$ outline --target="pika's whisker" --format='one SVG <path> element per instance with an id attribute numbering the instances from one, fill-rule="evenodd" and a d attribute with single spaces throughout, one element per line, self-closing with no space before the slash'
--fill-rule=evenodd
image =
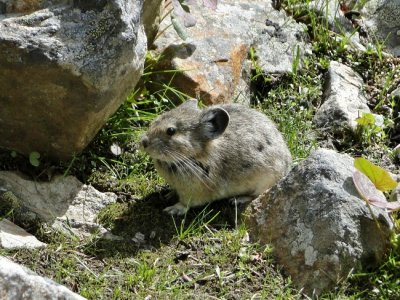
<path id="1" fill-rule="evenodd" d="M 190 176 L 189 172 L 195 176 L 200 182 L 208 188 L 210 188 L 210 183 L 213 183 L 207 173 L 200 167 L 189 158 L 183 155 L 184 154 L 177 153 L 171 152 L 173 151 L 166 150 L 166 152 L 170 157 L 174 159 L 175 163 L 175 164 L 178 168 L 178 170 L 182 175 L 182 172 L 184 172 Z"/>

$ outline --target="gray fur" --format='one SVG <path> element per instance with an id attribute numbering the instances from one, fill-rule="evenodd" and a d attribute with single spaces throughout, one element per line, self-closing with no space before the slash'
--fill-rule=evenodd
<path id="1" fill-rule="evenodd" d="M 280 133 L 273 122 L 262 113 L 238 104 L 226 104 L 211 106 L 201 110 L 197 106 L 197 101 L 190 100 L 170 111 L 163 114 L 153 121 L 148 131 L 142 138 L 142 148 L 155 160 L 155 166 L 159 173 L 179 195 L 179 203 L 166 209 L 170 214 L 184 214 L 188 208 L 205 204 L 220 199 L 246 196 L 250 196 L 254 198 L 272 186 L 287 173 L 291 164 L 291 155 Z M 173 135 L 166 134 L 169 127 L 177 129 Z"/>

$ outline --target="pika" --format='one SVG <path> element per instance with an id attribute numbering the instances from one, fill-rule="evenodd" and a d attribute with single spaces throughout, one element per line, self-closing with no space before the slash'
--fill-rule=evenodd
<path id="1" fill-rule="evenodd" d="M 176 192 L 180 201 L 174 205 L 164 209 L 167 213 L 179 215 L 185 214 L 189 208 L 203 205 L 220 199 L 235 198 L 242 200 L 252 200 L 275 184 L 282 177 L 288 172 L 292 159 L 285 141 L 273 122 L 266 116 L 256 110 L 237 104 L 227 104 L 215 105 L 199 110 L 197 100 L 192 99 L 169 111 L 162 114 L 151 123 L 148 130 L 141 138 L 141 148 L 151 156 L 158 172 Z"/>

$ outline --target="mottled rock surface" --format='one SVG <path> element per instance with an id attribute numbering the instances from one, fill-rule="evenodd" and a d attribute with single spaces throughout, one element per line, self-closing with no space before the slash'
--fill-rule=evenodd
<path id="1" fill-rule="evenodd" d="M 142 73 L 146 44 L 146 40 L 140 20 L 142 1 L 124 0 L 100 1 L 60 1 L 12 1 L 16 3 L 34 4 L 39 9 L 29 14 L 0 14 L 0 107 L 0 147 L 13 149 L 25 154 L 35 151 L 57 159 L 66 159 L 79 152 L 86 146 L 112 113 L 118 108 L 135 85 Z M 7 8 L 3 1 L 2 12 L 25 10 L 22 6 Z"/>
<path id="2" fill-rule="evenodd" d="M 351 271 L 359 271 L 367 267 L 376 266 L 384 256 L 389 245 L 389 238 L 393 224 L 387 213 L 383 209 L 372 207 L 373 217 L 364 200 L 358 195 L 352 180 L 352 175 L 354 171 L 353 160 L 350 156 L 337 153 L 331 150 L 319 149 L 310 155 L 310 157 L 297 166 L 273 188 L 257 199 L 251 204 L 246 222 L 249 228 L 251 238 L 262 243 L 272 245 L 278 262 L 283 266 L 283 270 L 292 278 L 294 284 L 299 288 L 304 288 L 304 293 L 318 295 L 322 292 L 334 288 L 338 281 L 347 277 Z M 377 226 L 374 216 L 379 224 L 380 230 Z"/>
<path id="3" fill-rule="evenodd" d="M 52 300 L 81 300 L 85 299 L 77 294 L 49 279 L 40 276 L 28 269 L 9 260 L 9 259 L 0 256 L 0 299 L 5 300 L 14 300 L 18 299 L 37 300 L 41 299 Z"/>
<path id="4" fill-rule="evenodd" d="M 27 232 L 25 230 L 6 219 L 2 219 L 0 222 L 0 248 L 9 249 L 41 248 L 46 246 L 46 244 L 41 242 L 35 237 Z"/>
<path id="5" fill-rule="evenodd" d="M 302 69 L 302 60 L 305 54 L 311 53 L 311 49 L 310 45 L 306 43 L 307 38 L 305 25 L 295 22 L 292 18 L 287 16 L 284 11 L 277 11 L 271 7 L 271 2 L 265 1 L 265 17 L 264 24 L 252 24 L 261 31 L 257 32 L 257 37 L 253 43 L 257 59 L 257 63 L 264 74 L 286 74 L 292 72 L 298 55 L 298 63 L 297 70 Z"/>
<path id="6" fill-rule="evenodd" d="M 247 59 L 250 47 L 255 45 L 259 64 L 264 72 L 271 73 L 290 72 L 298 44 L 302 54 L 306 47 L 302 40 L 305 27 L 296 23 L 293 19 L 289 18 L 282 12 L 276 11 L 272 6 L 271 2 L 258 0 L 250 1 L 228 1 L 220 0 L 216 11 L 201 7 L 194 7 L 191 11 L 197 21 L 196 26 L 187 29 L 188 35 L 187 40 L 183 41 L 171 25 L 171 19 L 168 15 L 160 25 L 161 35 L 155 40 L 153 53 L 154 57 L 160 57 L 155 66 L 156 70 L 176 70 L 180 72 L 160 72 L 153 75 L 154 82 L 168 83 L 173 79 L 172 84 L 182 92 L 190 96 L 202 99 L 206 104 L 232 102 L 233 101 L 248 102 L 249 94 L 250 65 Z"/>
<path id="7" fill-rule="evenodd" d="M 357 125 L 356 119 L 362 116 L 363 112 L 369 113 L 371 111 L 367 105 L 367 100 L 363 94 L 363 81 L 360 75 L 358 74 L 349 67 L 336 61 L 331 61 L 328 71 L 326 84 L 324 90 L 323 103 L 316 113 L 313 121 L 319 128 L 331 130 L 331 131 L 342 130 L 347 127 L 348 128 L 355 129 Z"/>
<path id="8" fill-rule="evenodd" d="M 388 51 L 396 56 L 400 56 L 400 1 L 396 0 L 371 0 L 366 2 L 364 7 L 361 12 L 363 17 L 365 26 L 369 32 L 370 37 L 377 38 L 381 41 L 384 41 Z"/>
<path id="9" fill-rule="evenodd" d="M 0 171 L 0 187 L 2 191 L 11 192 L 14 196 L 20 207 L 17 213 L 24 219 L 38 219 L 49 224 L 54 224 L 59 228 L 61 224 L 68 224 L 68 227 L 80 229 L 84 231 L 88 230 L 90 231 L 98 227 L 96 220 L 97 215 L 102 208 L 116 201 L 117 196 L 112 193 L 101 193 L 91 186 L 83 184 L 73 176 L 61 176 L 55 177 L 51 182 L 37 182 L 26 179 L 13 172 Z"/>

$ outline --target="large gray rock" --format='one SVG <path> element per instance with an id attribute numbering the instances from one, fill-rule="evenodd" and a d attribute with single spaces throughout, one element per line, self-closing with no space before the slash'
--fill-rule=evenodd
<path id="1" fill-rule="evenodd" d="M 14 6 L 6 7 L 4 3 L 29 3 L 40 9 L 30 14 L 13 14 L 0 15 L 0 147 L 13 149 L 25 154 L 35 151 L 59 159 L 66 159 L 79 152 L 86 146 L 108 118 L 125 99 L 141 76 L 146 48 L 146 40 L 140 20 L 142 1 L 136 0 L 86 1 L 3 1 L 3 11 L 13 12 Z"/>
<path id="2" fill-rule="evenodd" d="M 307 39 L 305 26 L 296 22 L 292 18 L 287 16 L 283 11 L 272 9 L 272 1 L 265 1 L 265 15 L 264 26 L 253 24 L 250 26 L 255 26 L 261 29 L 257 34 L 253 44 L 257 58 L 257 63 L 264 74 L 286 74 L 292 72 L 298 55 L 299 63 L 297 70 L 302 69 L 302 61 L 305 54 L 311 53 L 311 46 L 304 41 Z"/>
<path id="3" fill-rule="evenodd" d="M 326 129 L 333 131 L 341 130 L 345 127 L 353 129 L 357 127 L 356 119 L 362 117 L 362 113 L 369 113 L 370 109 L 367 105 L 367 100 L 363 94 L 363 81 L 360 75 L 358 74 L 349 67 L 336 61 L 331 61 L 328 71 L 326 84 L 324 90 L 323 103 L 316 113 L 314 117 L 313 121 L 319 128 Z"/>
<path id="4" fill-rule="evenodd" d="M 17 202 L 18 209 L 15 210 L 19 218 L 27 220 L 37 219 L 60 228 L 61 224 L 67 224 L 72 228 L 92 230 L 96 226 L 96 218 L 99 211 L 107 205 L 115 202 L 117 197 L 114 193 L 101 193 L 91 186 L 85 185 L 72 176 L 61 176 L 55 177 L 51 182 L 37 182 L 26 179 L 14 172 L 10 172 L 0 171 L 0 190 L 7 193 L 14 195 L 14 202 Z"/>
<path id="5" fill-rule="evenodd" d="M 41 248 L 46 246 L 46 244 L 41 242 L 35 237 L 27 232 L 25 230 L 6 219 L 2 219 L 0 222 L 0 248 L 9 249 L 22 249 L 27 248 L 31 249 L 36 248 Z"/>
<path id="6" fill-rule="evenodd" d="M 369 0 L 365 5 L 361 12 L 362 12 L 364 23 L 370 34 L 374 39 L 378 38 L 379 40 L 384 41 L 388 51 L 396 56 L 400 56 L 400 1 L 396 0 Z"/>
<path id="7" fill-rule="evenodd" d="M 310 155 L 310 157 L 297 166 L 284 178 L 277 185 L 254 201 L 249 209 L 246 221 L 252 239 L 262 243 L 272 245 L 278 262 L 282 265 L 285 272 L 290 275 L 295 285 L 300 288 L 304 288 L 305 293 L 317 295 L 334 287 L 339 280 L 346 278 L 351 271 L 357 272 L 367 267 L 376 266 L 382 259 L 388 248 L 391 231 L 393 224 L 387 213 L 381 208 L 371 207 L 371 211 L 358 194 L 352 180 L 352 175 L 354 171 L 353 160 L 350 156 L 337 153 L 331 150 L 319 149 Z"/>
<path id="8" fill-rule="evenodd" d="M 28 269 L 9 260 L 9 259 L 0 256 L 0 299 L 5 300 L 14 300 L 18 299 L 31 300 L 41 299 L 52 300 L 83 300 L 84 298 L 74 293 L 65 287 L 60 285 L 49 279 L 40 276 Z"/>
<path id="9" fill-rule="evenodd" d="M 160 25 L 160 34 L 154 42 L 153 56 L 159 58 L 154 67 L 156 71 L 174 70 L 178 72 L 155 72 L 153 78 L 153 82 L 170 83 L 184 93 L 192 97 L 200 98 L 207 104 L 237 101 L 242 102 L 248 102 L 249 94 L 250 65 L 247 60 L 249 50 L 251 46 L 255 46 L 262 72 L 271 73 L 291 72 L 298 44 L 301 54 L 306 47 L 302 40 L 305 28 L 272 7 L 271 1 L 256 0 L 250 1 L 234 1 L 220 0 L 216 11 L 202 7 L 192 7 L 191 11 L 197 22 L 195 26 L 187 29 L 188 39 L 183 41 L 171 25 L 171 19 L 168 15 Z"/>

